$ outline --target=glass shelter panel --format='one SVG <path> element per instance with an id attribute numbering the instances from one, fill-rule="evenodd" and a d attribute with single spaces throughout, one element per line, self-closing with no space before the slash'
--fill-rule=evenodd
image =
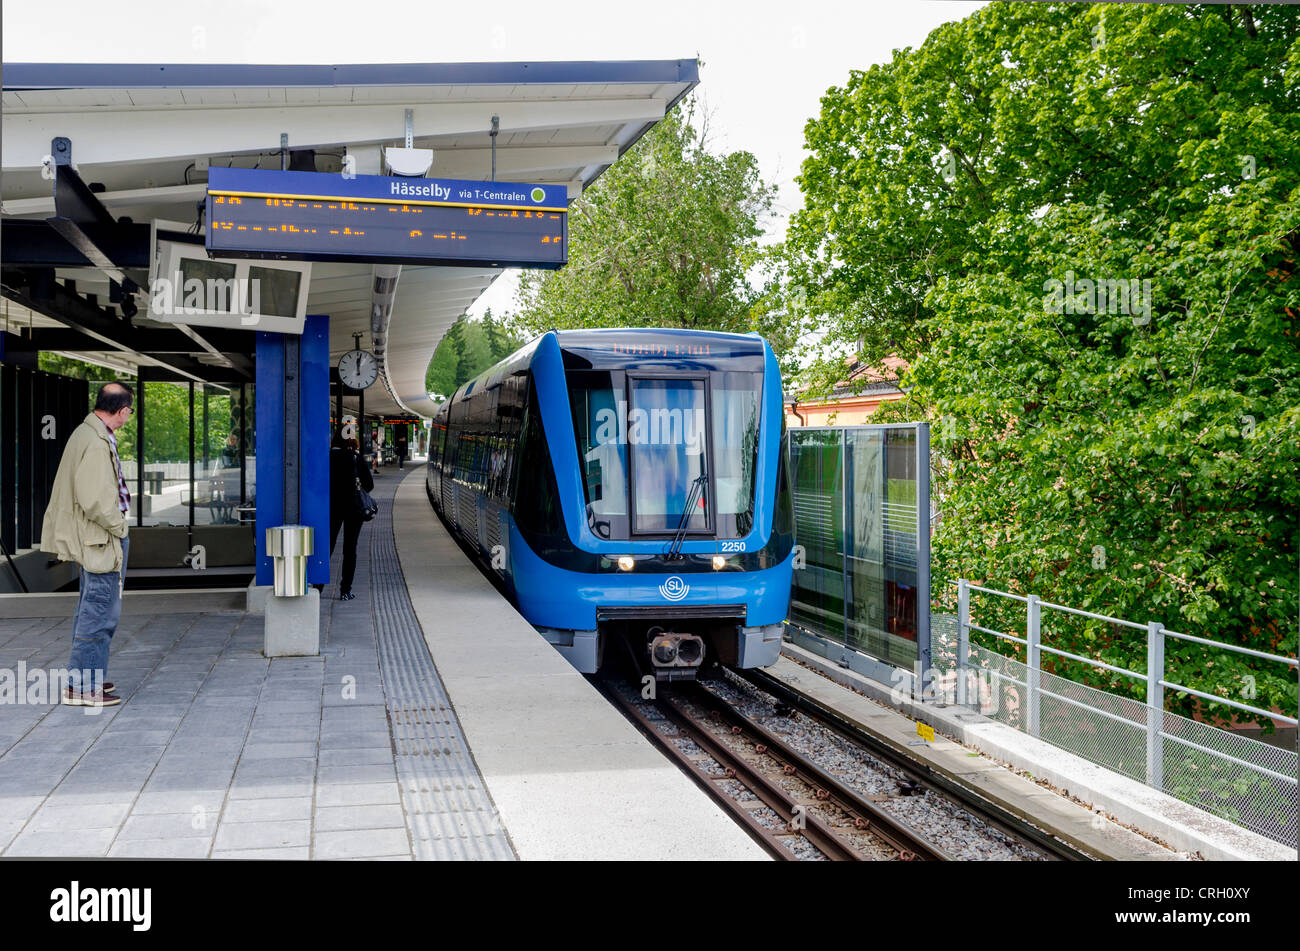
<path id="1" fill-rule="evenodd" d="M 848 581 L 850 598 L 847 631 L 849 646 L 896 664 L 909 665 L 917 659 L 918 537 L 916 467 L 917 444 L 915 431 L 908 429 L 855 429 L 844 432 L 853 489 L 848 502 L 851 536 Z"/>
<path id="2" fill-rule="evenodd" d="M 255 521 L 256 485 L 255 385 L 250 382 L 241 386 L 240 439 L 240 445 L 243 455 L 243 481 L 241 485 L 242 504 L 238 514 L 239 521 L 251 524 Z"/>
<path id="3" fill-rule="evenodd" d="M 791 618 L 794 622 L 824 636 L 839 640 L 844 637 L 844 575 L 842 462 L 843 458 L 842 434 L 837 430 L 796 429 L 789 432 L 796 543 L 802 547 L 805 567 L 794 572 Z"/>
<path id="4" fill-rule="evenodd" d="M 819 429 L 793 429 L 789 434 L 797 544 L 803 547 L 807 567 L 795 571 L 792 622 L 862 653 L 907 667 L 923 657 L 927 618 L 917 613 L 928 611 L 928 509 L 921 518 L 921 506 L 929 507 L 928 460 L 920 458 L 926 447 L 915 426 L 867 426 Z"/>
<path id="5" fill-rule="evenodd" d="M 233 524 L 237 522 L 237 509 L 241 502 L 240 471 L 241 463 L 238 432 L 239 388 L 212 384 L 197 384 L 195 388 L 194 463 L 194 524 Z"/>
<path id="6" fill-rule="evenodd" d="M 188 526 L 190 522 L 189 506 L 192 496 L 190 480 L 190 387 L 188 383 L 148 381 L 143 383 L 143 492 L 140 500 L 144 526 L 164 525 Z"/>

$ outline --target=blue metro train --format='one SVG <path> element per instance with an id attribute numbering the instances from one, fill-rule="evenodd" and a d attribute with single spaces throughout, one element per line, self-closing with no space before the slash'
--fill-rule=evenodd
<path id="1" fill-rule="evenodd" d="M 519 610 L 580 672 L 596 673 L 615 639 L 626 640 L 639 666 L 664 680 L 693 678 L 706 658 L 742 668 L 775 663 L 790 602 L 794 542 L 792 504 L 783 443 L 783 404 L 779 371 L 772 350 L 760 336 L 696 331 L 617 329 L 547 332 L 456 391 L 441 407 L 433 423 L 426 485 L 431 501 L 451 529 L 502 582 Z"/>

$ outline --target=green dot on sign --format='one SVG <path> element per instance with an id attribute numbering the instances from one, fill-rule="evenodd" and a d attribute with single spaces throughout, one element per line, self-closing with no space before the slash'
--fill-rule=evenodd
<path id="1" fill-rule="evenodd" d="M 530 194 L 533 201 L 538 202 L 542 201 L 545 197 L 545 192 L 543 188 L 539 187 L 535 187 Z"/>

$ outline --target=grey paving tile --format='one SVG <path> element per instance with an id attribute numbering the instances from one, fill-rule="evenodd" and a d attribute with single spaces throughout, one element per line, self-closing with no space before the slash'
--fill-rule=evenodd
<path id="1" fill-rule="evenodd" d="M 201 695 L 189 706 L 188 715 L 206 717 L 222 717 L 232 720 L 245 718 L 256 709 L 256 697 L 207 696 Z"/>
<path id="2" fill-rule="evenodd" d="M 0 762 L 0 787 L 10 782 L 25 779 L 56 783 L 76 765 L 80 752 L 37 756 L 21 756 L 14 754 Z"/>
<path id="3" fill-rule="evenodd" d="M 244 747 L 245 738 L 242 733 L 235 735 L 209 736 L 201 735 L 184 735 L 178 734 L 173 737 L 168 747 L 169 752 L 187 751 L 192 752 L 204 752 L 227 751 L 236 753 Z"/>
<path id="4" fill-rule="evenodd" d="M 320 711 L 320 692 L 318 688 L 300 689 L 296 688 L 290 691 L 279 690 L 268 682 L 263 688 L 257 700 L 256 707 L 259 716 L 263 715 L 281 717 L 310 717 L 319 719 Z"/>
<path id="5" fill-rule="evenodd" d="M 148 780 L 148 772 L 132 774 L 128 773 L 116 774 L 109 772 L 101 772 L 92 774 L 74 772 L 60 783 L 57 788 L 60 793 L 79 793 L 86 797 L 88 801 L 97 801 L 108 802 L 119 801 L 123 794 L 138 793 Z"/>
<path id="6" fill-rule="evenodd" d="M 166 748 L 166 743 L 125 745 L 117 746 L 110 744 L 105 745 L 101 737 L 77 762 L 76 767 L 78 771 L 92 770 L 133 771 L 146 771 L 157 763 Z"/>
<path id="7" fill-rule="evenodd" d="M 0 798 L 0 821 L 18 818 L 26 821 L 45 800 L 45 797 L 37 796 Z"/>
<path id="8" fill-rule="evenodd" d="M 291 798 L 272 798 L 233 800 L 227 803 L 222 814 L 222 821 L 237 822 L 254 822 L 259 821 L 312 819 L 312 796 Z"/>
<path id="9" fill-rule="evenodd" d="M 386 729 L 382 731 L 327 733 L 322 733 L 320 739 L 320 749 L 338 749 L 367 747 L 372 748 L 387 745 L 391 747 L 391 737 Z"/>
<path id="10" fill-rule="evenodd" d="M 12 817 L 0 817 L 0 855 L 3 855 L 5 849 L 15 837 L 19 834 L 26 822 L 25 818 L 14 816 Z"/>
<path id="11" fill-rule="evenodd" d="M 123 710 L 123 705 L 103 707 L 75 706 L 64 704 L 48 707 L 40 720 L 39 729 L 40 733 L 67 731 L 66 736 L 88 733 L 97 734 L 107 729 L 111 723 Z"/>
<path id="12" fill-rule="evenodd" d="M 63 830 L 101 829 L 120 826 L 130 810 L 128 804 L 119 804 L 44 805 L 31 816 L 27 828 L 34 832 L 52 832 Z"/>
<path id="13" fill-rule="evenodd" d="M 311 779 L 316 773 L 316 762 L 314 757 L 299 757 L 283 759 L 241 759 L 236 774 L 236 782 L 242 785 L 261 779 L 283 779 L 292 780 Z"/>
<path id="14" fill-rule="evenodd" d="M 405 830 L 406 820 L 400 805 L 365 805 L 357 806 L 323 807 L 316 810 L 314 827 L 317 834 L 323 832 L 397 828 Z"/>
<path id="15" fill-rule="evenodd" d="M 227 706 L 204 708 L 190 707 L 179 729 L 184 732 L 198 734 L 206 733 L 213 734 L 225 734 L 238 733 L 247 729 L 252 717 L 251 708 Z"/>
<path id="16" fill-rule="evenodd" d="M 129 702 L 133 708 L 150 707 L 174 708 L 181 707 L 188 707 L 194 698 L 196 692 L 185 690 L 163 690 L 156 688 L 144 686 L 133 694 Z"/>
<path id="17" fill-rule="evenodd" d="M 392 762 L 385 763 L 375 764 L 321 767 L 317 773 L 317 782 L 322 785 L 353 784 L 396 781 L 396 769 Z"/>
<path id="18" fill-rule="evenodd" d="M 10 843 L 4 853 L 6 857 L 24 856 L 71 857 L 94 856 L 104 856 L 117 830 L 113 828 L 90 830 L 83 829 L 70 832 L 23 832 Z"/>
<path id="19" fill-rule="evenodd" d="M 258 849 L 310 846 L 311 834 L 311 822 L 307 820 L 273 820 L 269 821 L 239 822 L 222 821 L 217 830 L 213 850 Z"/>
<path id="20" fill-rule="evenodd" d="M 317 748 L 317 743 L 310 741 L 284 743 L 266 742 L 257 742 L 247 743 L 243 749 L 240 757 L 243 762 L 262 759 L 273 759 L 315 756 Z"/>
<path id="21" fill-rule="evenodd" d="M 309 678 L 286 679 L 270 675 L 265 681 L 261 696 L 262 701 L 303 702 L 314 700 L 319 694 L 323 678 L 319 675 Z"/>
<path id="22" fill-rule="evenodd" d="M 313 784 L 311 780 L 254 779 L 232 785 L 229 794 L 231 800 L 297 798 L 312 796 Z"/>
<path id="23" fill-rule="evenodd" d="M 322 705 L 326 708 L 345 707 L 358 702 L 371 703 L 382 701 L 385 695 L 382 687 L 378 684 L 358 684 L 346 693 L 340 688 L 323 690 L 322 695 Z"/>
<path id="24" fill-rule="evenodd" d="M 295 847 L 289 848 L 251 849 L 213 851 L 211 858 L 218 859 L 244 860 L 251 859 L 282 860 L 306 860 L 310 858 L 310 851 L 308 847 Z"/>
<path id="25" fill-rule="evenodd" d="M 403 855 L 384 855 L 362 856 L 351 856 L 345 859 L 340 859 L 343 861 L 354 861 L 361 862 L 366 861 L 401 862 L 399 861 L 413 862 L 414 858 L 408 854 Z"/>
<path id="26" fill-rule="evenodd" d="M 314 742 L 318 739 L 319 733 L 315 727 L 293 727 L 265 726 L 256 727 L 249 731 L 247 738 L 249 744 Z"/>
<path id="27" fill-rule="evenodd" d="M 260 681 L 218 683 L 208 680 L 200 690 L 195 700 L 195 704 L 228 702 L 232 705 L 255 704 L 263 688 Z"/>
<path id="28" fill-rule="evenodd" d="M 324 767 L 387 764 L 393 763 L 394 755 L 391 746 L 385 745 L 381 747 L 365 747 L 321 750 L 319 756 L 319 766 Z"/>
<path id="29" fill-rule="evenodd" d="M 96 740 L 92 750 L 134 750 L 141 747 L 157 747 L 160 751 L 172 738 L 172 730 L 114 730 L 113 733 L 106 733 Z"/>
<path id="30" fill-rule="evenodd" d="M 318 859 L 333 859 L 359 857 L 376 857 L 390 855 L 410 855 L 410 844 L 405 828 L 356 831 L 319 832 L 315 835 L 313 845 L 314 857 Z"/>
<path id="31" fill-rule="evenodd" d="M 118 716 L 105 732 L 106 736 L 114 733 L 121 732 L 130 734 L 147 731 L 167 732 L 170 736 L 182 721 L 182 713 L 173 714 L 149 713 L 129 709 Z"/>
<path id="32" fill-rule="evenodd" d="M 213 790 L 223 790 L 229 786 L 232 778 L 232 773 L 227 770 L 207 770 L 184 774 L 167 774 L 150 779 L 144 791 L 151 792 L 181 792 Z"/>
<path id="33" fill-rule="evenodd" d="M 170 748 L 163 755 L 154 771 L 153 776 L 165 775 L 181 772 L 209 772 L 213 773 L 226 772 L 233 773 L 240 754 L 235 750 L 208 750 L 176 749 Z"/>
<path id="34" fill-rule="evenodd" d="M 212 844 L 212 838 L 208 836 L 188 836 L 179 838 L 159 839 L 137 839 L 125 840 L 119 837 L 108 852 L 110 858 L 154 858 L 199 859 L 207 857 Z"/>
<path id="35" fill-rule="evenodd" d="M 70 788 L 60 785 L 45 800 L 48 805 L 55 806 L 71 805 L 82 806 L 105 804 L 112 805 L 130 805 L 139 794 L 139 788 L 134 786 L 122 789 L 111 789 L 100 787 L 78 788 Z"/>
<path id="36" fill-rule="evenodd" d="M 218 814 L 214 811 L 210 813 L 200 807 L 194 811 L 182 813 L 142 814 L 132 814 L 122 825 L 116 841 L 139 839 L 178 838 L 201 836 L 209 839 L 218 822 Z"/>
<path id="37" fill-rule="evenodd" d="M 352 785 L 320 786 L 316 788 L 316 800 L 317 808 L 337 806 L 394 804 L 400 804 L 401 800 L 399 786 L 393 783 L 371 783 Z"/>
<path id="38" fill-rule="evenodd" d="M 294 722 L 274 717 L 253 716 L 248 733 L 248 741 L 260 744 L 277 743 L 315 742 L 319 736 L 319 722 L 315 719 L 301 718 L 301 722 Z M 289 718 L 294 721 L 300 718 Z"/>
<path id="39" fill-rule="evenodd" d="M 193 814 L 194 809 L 203 809 L 206 813 L 214 816 L 219 812 L 226 797 L 226 789 L 199 791 L 188 790 L 176 791 L 159 791 L 146 788 L 135 801 L 132 810 L 132 815 L 179 813 Z"/>
<path id="40" fill-rule="evenodd" d="M 52 756 L 66 762 L 69 768 L 78 756 L 103 736 L 99 731 L 89 732 L 43 729 L 37 727 L 20 740 L 6 755 L 5 759 L 0 761 L 1 765 L 18 758 L 30 756 Z"/>
<path id="41" fill-rule="evenodd" d="M 329 727 L 345 725 L 355 729 L 363 729 L 351 725 L 356 722 L 368 720 L 381 723 L 386 723 L 388 714 L 385 706 L 381 704 L 364 704 L 357 702 L 349 706 L 331 708 L 323 712 L 322 721 L 324 727 Z"/>

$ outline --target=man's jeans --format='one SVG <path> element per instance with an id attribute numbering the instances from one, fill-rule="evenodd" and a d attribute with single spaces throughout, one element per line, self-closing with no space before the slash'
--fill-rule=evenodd
<path id="1" fill-rule="evenodd" d="M 68 684 L 74 692 L 100 690 L 106 674 L 111 640 L 118 624 L 121 608 L 122 578 L 125 574 L 129 540 L 124 537 L 121 541 L 123 555 L 121 572 L 91 573 L 82 568 L 80 572 L 80 593 L 73 624 L 73 642 L 69 664 Z"/>

